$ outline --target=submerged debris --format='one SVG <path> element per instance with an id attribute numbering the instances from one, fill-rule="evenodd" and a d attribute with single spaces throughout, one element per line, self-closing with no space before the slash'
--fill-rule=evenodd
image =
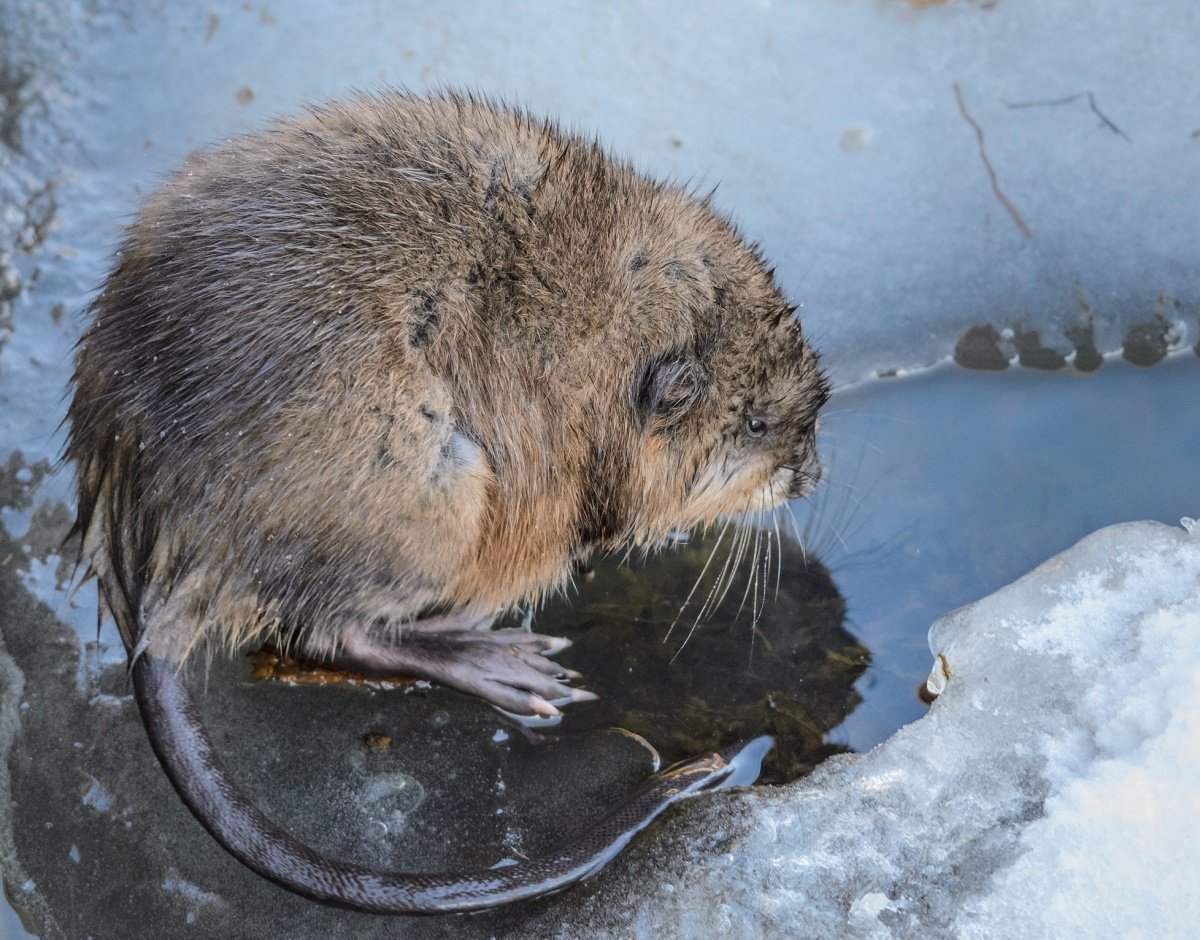
<path id="1" fill-rule="evenodd" d="M 1024 367 L 1051 371 L 1061 369 L 1066 366 L 1066 357 L 1054 349 L 1042 345 L 1039 330 L 1017 330 L 1014 335 L 1013 342 L 1018 352 L 1018 362 Z"/>
<path id="2" fill-rule="evenodd" d="M 994 326 L 986 324 L 970 326 L 955 345 L 954 359 L 959 365 L 969 369 L 988 371 L 1000 371 L 1009 367 L 1009 358 L 1005 355 L 1000 346 L 1001 336 Z"/>
<path id="3" fill-rule="evenodd" d="M 1076 371 L 1083 372 L 1094 372 L 1103 365 L 1103 358 L 1096 345 L 1094 325 L 1090 310 L 1087 310 L 1085 317 L 1065 330 L 1065 335 L 1075 348 L 1075 354 L 1073 364 Z"/>
<path id="4" fill-rule="evenodd" d="M 1136 365 L 1146 367 L 1155 365 L 1166 356 L 1176 332 L 1175 327 L 1163 312 L 1164 307 L 1173 302 L 1177 307 L 1178 302 L 1161 296 L 1159 302 L 1151 318 L 1131 325 L 1124 339 L 1122 354 L 1126 360 Z"/>
<path id="5" fill-rule="evenodd" d="M 415 685 L 418 680 L 413 677 L 393 676 L 383 677 L 369 676 L 356 672 L 293 657 L 270 646 L 264 647 L 248 655 L 254 680 L 267 680 L 295 685 L 337 685 L 364 686 L 377 689 L 403 688 Z"/>

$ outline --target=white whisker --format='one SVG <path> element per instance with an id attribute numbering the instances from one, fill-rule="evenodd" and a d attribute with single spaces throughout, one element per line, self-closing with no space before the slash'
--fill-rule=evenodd
<path id="1" fill-rule="evenodd" d="M 707 559 L 682 606 L 677 613 L 662 641 L 665 643 L 669 638 L 683 612 L 691 601 L 721 543 L 724 538 L 729 526 L 728 520 L 723 527 Z"/>
<path id="2" fill-rule="evenodd" d="M 762 563 L 761 580 L 761 594 L 756 590 L 758 601 L 752 624 L 753 633 L 757 633 L 757 625 L 766 608 L 770 568 L 772 557 L 771 530 L 763 527 L 765 550 Z M 766 507 L 770 494 L 769 490 L 763 493 L 763 508 L 759 514 L 760 523 L 766 511 Z"/>
<path id="3" fill-rule="evenodd" d="M 787 515 L 791 522 L 794 535 L 800 548 L 804 565 L 806 571 L 808 568 L 808 553 L 806 545 L 806 532 L 801 530 L 799 523 L 796 517 L 794 507 L 790 501 L 787 505 L 788 512 Z"/>
<path id="4" fill-rule="evenodd" d="M 776 578 L 775 587 L 775 595 L 774 599 L 777 603 L 779 594 L 782 573 L 783 552 L 781 536 L 779 531 L 778 506 L 772 512 L 772 521 L 777 548 Z"/>
<path id="5" fill-rule="evenodd" d="M 723 568 L 722 575 L 724 582 L 722 590 L 714 605 L 714 611 L 719 608 L 726 598 L 735 580 L 737 570 L 740 565 L 741 555 L 744 550 L 747 530 L 743 524 L 743 520 L 739 519 L 738 536 L 731 550 L 726 562 L 728 573 Z M 735 559 L 735 549 L 737 553 Z"/>
<path id="6" fill-rule="evenodd" d="M 673 663 L 690 641 L 698 628 L 699 624 L 704 617 L 707 611 L 715 611 L 719 606 L 724 597 L 724 592 L 714 605 L 712 599 L 720 586 L 721 580 L 727 567 L 729 566 L 729 561 L 733 556 L 734 550 L 742 536 L 742 528 L 741 519 L 739 518 L 735 527 L 735 532 L 734 537 L 731 541 L 730 551 L 722 568 L 721 572 L 705 600 L 705 601 L 693 622 L 687 634 L 679 647 L 671 657 L 668 663 Z M 729 524 L 728 520 L 722 531 L 722 538 Z M 682 613 L 683 607 L 679 612 Z M 673 630 L 674 624 L 671 625 Z M 697 587 L 699 582 L 698 578 Z"/>
<path id="7" fill-rule="evenodd" d="M 761 529 L 755 525 L 755 537 L 751 565 L 751 576 L 748 578 L 746 587 L 736 615 L 735 620 L 739 617 L 744 608 L 745 600 L 749 597 L 751 588 L 754 583 L 757 567 L 761 534 Z"/>
<path id="8" fill-rule="evenodd" d="M 725 561 L 698 615 L 698 619 L 703 619 L 713 614 L 720 605 L 719 598 L 714 604 L 714 599 L 720 590 L 722 584 L 725 580 L 730 567 L 730 562 L 733 556 L 740 528 L 740 520 L 735 530 L 735 535 L 730 544 L 730 548 L 727 553 Z"/>

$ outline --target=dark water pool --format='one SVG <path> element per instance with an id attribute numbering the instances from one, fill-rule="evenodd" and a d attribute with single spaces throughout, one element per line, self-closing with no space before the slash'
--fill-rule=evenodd
<path id="1" fill-rule="evenodd" d="M 835 395 L 826 422 L 827 485 L 804 513 L 813 551 L 828 565 L 847 604 L 847 628 L 870 650 L 871 664 L 858 686 L 864 701 L 834 734 L 832 740 L 857 750 L 870 747 L 924 711 L 912 692 L 930 668 L 926 629 L 941 614 L 993 592 L 1098 527 L 1146 518 L 1176 525 L 1181 517 L 1200 513 L 1200 359 L 1187 352 L 1147 370 L 1112 358 L 1094 375 L 1014 369 L 999 373 L 970 372 L 950 365 L 905 378 L 874 380 Z"/>

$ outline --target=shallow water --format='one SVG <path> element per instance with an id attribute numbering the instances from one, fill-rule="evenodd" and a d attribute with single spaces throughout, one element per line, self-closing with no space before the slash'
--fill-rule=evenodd
<path id="1" fill-rule="evenodd" d="M 539 617 L 539 629 L 565 630 L 579 645 L 567 657 L 603 697 L 571 717 L 586 725 L 602 718 L 639 729 L 654 727 L 650 738 L 674 760 L 685 755 L 680 738 L 653 697 L 686 701 L 681 683 L 693 684 L 714 703 L 731 697 L 721 677 L 729 668 L 752 675 L 780 662 L 772 639 L 798 624 L 807 630 L 844 613 L 844 627 L 862 647 L 822 634 L 821 658 L 865 669 L 853 697 L 814 682 L 812 674 L 791 676 L 786 687 L 827 719 L 840 708 L 850 712 L 824 741 L 861 752 L 925 712 L 915 693 L 931 666 L 926 630 L 941 614 L 990 594 L 1094 530 L 1116 522 L 1149 519 L 1173 524 L 1197 507 L 1200 440 L 1194 417 L 1200 385 L 1200 359 L 1185 350 L 1150 370 L 1110 357 L 1098 372 L 1012 370 L 996 373 L 968 371 L 949 364 L 904 377 L 874 379 L 836 393 L 823 422 L 824 484 L 810 502 L 793 503 L 796 528 L 784 516 L 779 531 L 803 536 L 804 554 L 785 544 L 779 595 L 771 584 L 757 624 L 744 590 L 752 554 L 725 604 L 686 644 L 682 642 L 725 557 L 725 540 L 682 617 L 675 615 L 715 537 L 694 540 L 692 563 L 678 565 L 668 556 L 618 571 L 612 562 L 599 567 L 597 580 L 580 584 L 577 597 L 549 607 Z M 767 775 L 770 782 L 798 775 L 806 748 L 792 739 Z M 691 744 L 706 740 L 700 721 Z M 620 689 L 625 671 L 634 690 Z M 775 729 L 742 727 L 743 734 Z"/>
<path id="2" fill-rule="evenodd" d="M 1117 522 L 1147 519 L 1173 524 L 1195 511 L 1200 493 L 1200 434 L 1195 417 L 1200 386 L 1200 360 L 1188 350 L 1149 370 L 1110 357 L 1097 374 L 1044 373 L 1022 368 L 988 374 L 946 366 L 908 377 L 872 380 L 837 394 L 828 409 L 823 444 L 827 467 L 826 482 L 810 507 L 797 507 L 810 534 L 810 549 L 828 565 L 848 607 L 848 629 L 871 651 L 871 665 L 857 687 L 865 700 L 834 734 L 832 740 L 856 750 L 867 749 L 924 712 L 913 691 L 929 672 L 926 628 L 941 614 L 989 594 L 1096 529 Z"/>
<path id="3" fill-rule="evenodd" d="M 860 3 L 769 5 L 735 11 L 678 3 L 632 17 L 621 5 L 569 8 L 549 27 L 541 7 L 516 5 L 501 23 L 480 3 L 455 16 L 376 3 L 260 5 L 226 2 L 139 5 L 22 0 L 0 10 L 0 45 L 17 68 L 0 80 L 4 144 L 0 217 L 0 519 L 12 535 L 37 526 L 33 558 L 46 558 L 64 521 L 67 477 L 36 492 L 50 509 L 5 509 L 3 461 L 19 446 L 33 465 L 52 455 L 75 323 L 106 267 L 118 227 L 146 188 L 190 149 L 313 99 L 378 84 L 483 86 L 589 130 L 660 175 L 721 181 L 719 199 L 764 246 L 840 378 L 944 356 L 969 316 L 1004 329 L 1021 310 L 1035 310 L 1049 343 L 1084 310 L 1094 313 L 1103 349 L 1163 305 L 1195 342 L 1195 144 L 1188 93 L 1197 64 L 1185 0 L 1160 3 L 1152 14 L 1134 4 Z M 976 598 L 1105 521 L 1195 512 L 1195 435 L 1188 436 L 1197 362 L 1189 356 L 1146 373 L 1112 362 L 1096 377 L 940 373 L 870 383 L 839 395 L 828 425 L 837 456 L 811 534 L 847 603 L 849 636 L 824 626 L 827 659 L 867 642 L 871 665 L 857 652 L 822 691 L 816 720 L 803 717 L 812 664 L 801 670 L 786 707 L 764 717 L 791 747 L 793 770 L 833 746 L 867 747 L 922 711 L 911 692 L 929 665 L 923 631 L 946 607 Z M 386 921 L 315 909 L 249 879 L 194 824 L 159 774 L 127 697 L 119 665 L 81 669 L 75 635 L 34 603 L 0 528 L 0 629 L 23 671 L 24 693 L 0 673 L 1 737 L 19 735 L 11 760 L 22 861 L 35 858 L 58 879 L 31 888 L 78 912 L 63 923 L 104 934 L 277 933 L 285 915 L 313 935 L 393 933 Z M 210 687 L 231 689 L 267 718 L 303 720 L 315 710 L 347 716 L 341 737 L 330 717 L 300 753 L 283 750 L 269 723 L 228 734 L 250 780 L 274 787 L 283 814 L 319 813 L 338 792 L 333 779 L 303 781 L 310 771 L 346 769 L 345 793 L 382 774 L 388 813 L 413 816 L 404 745 L 370 751 L 360 736 L 384 731 L 400 700 L 413 729 L 450 724 L 477 749 L 474 772 L 536 801 L 523 839 L 554 832 L 553 819 L 646 773 L 649 753 L 632 739 L 597 730 L 607 721 L 662 723 L 662 705 L 716 666 L 748 679 L 737 688 L 711 683 L 730 719 L 688 711 L 688 731 L 663 726 L 663 755 L 751 726 L 779 673 L 763 655 L 773 631 L 798 641 L 790 582 L 749 639 L 748 617 L 705 625 L 673 666 L 652 653 L 674 613 L 664 596 L 616 642 L 620 656 L 581 663 L 605 697 L 543 743 L 494 741 L 496 717 L 450 696 L 413 697 L 248 685 L 242 663 L 226 663 Z M 988 187 L 973 134 L 952 93 L 960 83 L 1002 181 L 1037 237 L 1022 238 Z M 480 829 L 499 846 L 522 844 L 482 817 L 502 807 L 489 795 L 430 846 L 449 853 L 451 840 Z M 560 624 L 581 634 L 574 658 L 622 622 L 612 610 L 587 613 L 585 594 Z M 547 779 L 543 754 L 557 749 L 561 767 L 588 766 L 576 746 L 607 755 L 608 778 Z M 1074 91 L 1091 88 L 1121 129 L 1096 123 Z M 35 567 L 40 596 L 56 603 L 53 572 Z M 571 921 L 571 894 L 542 908 Z M 88 637 L 86 589 L 71 620 Z M 13 913 L 0 909 L 0 937 L 18 934 Z M 181 857 L 204 879 L 202 888 L 176 869 Z M 602 569 L 587 591 L 615 591 Z M 7 886 L 25 904 L 24 874 Z"/>
<path id="4" fill-rule="evenodd" d="M 775 746 L 764 762 L 761 783 L 793 781 L 838 748 L 829 746 L 827 736 L 861 701 L 853 686 L 869 663 L 869 653 L 845 628 L 845 601 L 824 566 L 805 555 L 793 541 L 782 541 L 782 553 L 763 531 L 747 526 L 742 565 L 724 567 L 736 535 L 731 526 L 722 540 L 719 529 L 646 559 L 624 563 L 621 558 L 602 559 L 570 596 L 548 605 L 536 618 L 537 629 L 570 637 L 575 645 L 558 658 L 584 675 L 583 682 L 601 698 L 569 709 L 562 727 L 576 730 L 619 727 L 644 739 L 666 764 L 763 734 L 775 736 Z M 760 564 L 752 564 L 756 540 Z M 719 579 L 722 568 L 731 573 L 726 582 Z M 711 594 L 712 610 L 703 610 Z"/>

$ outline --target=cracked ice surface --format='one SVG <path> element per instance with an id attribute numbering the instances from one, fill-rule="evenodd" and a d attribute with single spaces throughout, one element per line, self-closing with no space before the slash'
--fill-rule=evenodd
<path id="1" fill-rule="evenodd" d="M 917 936 L 1012 937 L 1191 936 L 1200 920 L 1200 790 L 1200 525 L 1189 532 L 1155 523 L 1131 523 L 1100 530 L 1007 587 L 938 621 L 929 633 L 936 677 L 945 681 L 944 692 L 928 714 L 865 755 L 834 757 L 798 785 L 728 798 L 696 813 L 686 830 L 676 831 L 666 872 L 640 861 L 619 886 L 588 899 L 588 933 L 702 936 Z M 645 885 L 637 901 L 620 889 L 636 882 Z"/>

